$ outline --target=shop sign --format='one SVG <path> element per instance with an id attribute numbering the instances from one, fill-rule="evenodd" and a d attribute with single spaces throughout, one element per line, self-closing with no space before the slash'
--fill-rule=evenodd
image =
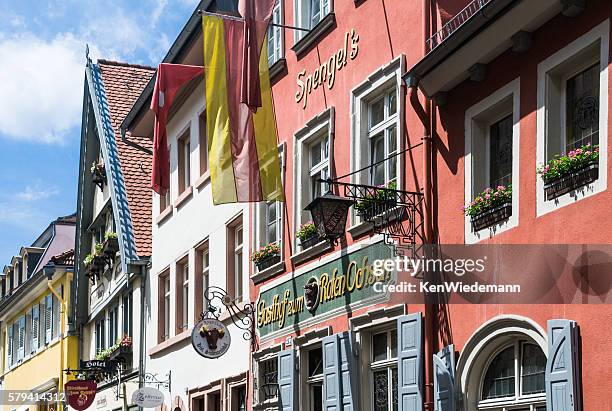
<path id="1" fill-rule="evenodd" d="M 230 346 L 231 342 L 231 337 L 227 328 L 223 322 L 213 318 L 207 318 L 197 323 L 192 332 L 192 344 L 195 350 L 203 357 L 212 359 L 217 358 L 226 353 Z"/>
<path id="2" fill-rule="evenodd" d="M 105 360 L 90 360 L 86 361 L 81 361 L 81 369 L 89 371 L 104 371 L 110 369 L 110 362 Z"/>
<path id="3" fill-rule="evenodd" d="M 164 394 L 159 390 L 155 388 L 151 387 L 142 387 L 135 391 L 132 396 L 132 402 L 137 405 L 144 408 L 153 408 L 159 406 L 163 404 L 164 398 Z"/>
<path id="4" fill-rule="evenodd" d="M 296 104 L 302 102 L 302 108 L 305 109 L 307 105 L 309 95 L 319 87 L 326 87 L 330 90 L 334 87 L 337 72 L 347 65 L 349 60 L 353 60 L 357 57 L 359 50 L 358 44 L 359 40 L 359 36 L 353 28 L 349 32 L 345 33 L 343 47 L 341 48 L 314 70 L 314 72 L 308 75 L 305 69 L 299 72 L 296 79 L 298 90 L 295 95 Z"/>
<path id="5" fill-rule="evenodd" d="M 376 260 L 392 258 L 392 249 L 382 241 L 357 250 L 290 279 L 283 283 L 261 293 L 257 303 L 256 322 L 259 335 L 263 336 L 275 331 L 294 326 L 318 315 L 355 303 L 373 299 L 381 295 L 372 288 L 376 282 L 389 283 L 392 279 L 393 273 L 386 271 L 379 275 L 374 274 L 372 263 Z"/>
<path id="6" fill-rule="evenodd" d="M 80 411 L 86 409 L 91 406 L 96 395 L 97 386 L 96 382 L 89 380 L 73 380 L 65 383 L 65 391 L 68 404 L 73 408 Z"/>

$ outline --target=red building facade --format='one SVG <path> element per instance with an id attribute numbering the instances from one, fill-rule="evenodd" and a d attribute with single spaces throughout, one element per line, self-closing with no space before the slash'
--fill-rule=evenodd
<path id="1" fill-rule="evenodd" d="M 272 27 L 269 42 L 271 75 L 278 126 L 286 202 L 251 206 L 251 252 L 272 243 L 280 244 L 280 257 L 266 264 L 252 265 L 250 297 L 255 302 L 258 343 L 253 355 L 253 409 L 313 410 L 326 409 L 393 410 L 603 410 L 612 407 L 607 393 L 612 370 L 604 359 L 610 334 L 605 325 L 612 316 L 609 304 L 482 304 L 412 304 L 404 293 L 381 294 L 374 291 L 372 274 L 374 260 L 393 258 L 398 249 L 390 246 L 358 206 L 351 207 L 344 234 L 336 243 L 308 238 L 310 213 L 303 208 L 329 188 L 321 179 L 418 192 L 417 243 L 450 244 L 607 244 L 611 236 L 605 224 L 610 194 L 608 187 L 608 120 L 610 5 L 604 1 L 443 1 L 281 1 L 275 11 L 275 23 L 311 29 L 307 32 Z M 568 181 L 547 186 L 535 170 L 556 155 L 566 155 L 588 145 L 599 148 L 599 159 Z M 486 189 L 513 186 L 505 209 L 478 227 L 460 210 Z M 594 300 L 588 288 L 576 291 L 576 301 L 611 303 L 604 291 Z M 332 185 L 332 191 L 344 196 L 343 188 Z"/>

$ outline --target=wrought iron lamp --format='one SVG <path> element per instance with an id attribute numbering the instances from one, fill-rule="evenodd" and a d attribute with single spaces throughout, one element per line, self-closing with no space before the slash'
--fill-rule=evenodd
<path id="1" fill-rule="evenodd" d="M 310 211 L 314 225 L 320 238 L 325 238 L 332 242 L 334 242 L 344 234 L 349 207 L 355 202 L 352 199 L 335 195 L 329 191 L 323 195 L 316 198 L 304 208 Z"/>

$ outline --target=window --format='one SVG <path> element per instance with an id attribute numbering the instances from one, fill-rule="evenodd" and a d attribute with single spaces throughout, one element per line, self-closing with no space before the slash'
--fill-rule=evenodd
<path id="1" fill-rule="evenodd" d="M 105 337 L 105 320 L 103 319 L 99 319 L 101 320 L 96 321 L 95 326 L 96 345 L 95 350 L 95 355 L 99 354 L 98 353 L 106 348 Z"/>
<path id="2" fill-rule="evenodd" d="M 543 108 L 537 111 L 537 148 L 536 163 L 539 167 L 559 155 L 567 155 L 575 149 L 589 144 L 599 146 L 599 160 L 597 166 L 586 171 L 571 184 L 565 183 L 566 189 L 553 193 L 556 188 L 553 183 L 545 189 L 545 183 L 539 175 L 536 181 L 537 205 L 537 216 L 553 211 L 563 206 L 572 204 L 585 197 L 596 194 L 607 188 L 607 174 L 600 170 L 607 170 L 607 155 L 608 133 L 598 132 L 608 129 L 608 91 L 609 33 L 609 21 L 606 20 L 552 55 L 538 64 L 538 107 Z"/>
<path id="3" fill-rule="evenodd" d="M 270 67 L 281 58 L 283 57 L 283 35 L 281 27 L 270 25 L 268 29 L 268 63 Z M 271 22 L 277 24 L 282 24 L 283 20 L 282 9 L 282 4 L 284 0 L 278 0 L 273 9 Z"/>
<path id="4" fill-rule="evenodd" d="M 49 344 L 52 338 L 53 314 L 53 303 L 52 296 L 53 295 L 49 294 L 45 296 L 44 305 L 45 303 L 45 344 Z"/>
<path id="5" fill-rule="evenodd" d="M 371 373 L 373 392 L 373 411 L 393 411 L 398 409 L 398 397 L 397 386 L 398 382 L 397 359 L 397 334 L 395 329 L 381 332 L 373 333 L 371 339 Z"/>
<path id="6" fill-rule="evenodd" d="M 162 212 L 169 207 L 170 207 L 170 190 L 169 190 L 164 194 L 160 194 L 159 197 L 159 210 L 160 214 Z"/>
<path id="7" fill-rule="evenodd" d="M 301 225 L 311 220 L 311 213 L 303 209 L 318 195 L 327 191 L 327 184 L 318 182 L 318 179 L 331 178 L 331 170 L 333 170 L 334 134 L 335 108 L 331 107 L 306 122 L 304 127 L 295 133 L 294 188 L 293 192 L 294 198 L 294 229 L 293 238 L 296 242 L 294 250 L 299 250 L 298 243 L 295 235 Z M 302 255 L 296 259 L 292 258 L 294 263 L 300 262 L 307 258 Z"/>
<path id="8" fill-rule="evenodd" d="M 13 352 L 14 340 L 13 327 L 14 326 L 10 325 L 7 328 L 7 363 L 9 367 L 13 364 Z"/>
<path id="9" fill-rule="evenodd" d="M 296 21 L 298 22 L 298 26 L 303 28 L 310 29 L 314 28 L 321 20 L 331 12 L 331 0 L 296 0 L 296 8 L 297 16 Z M 305 35 L 305 32 L 300 31 L 296 31 L 297 39 L 298 40 Z"/>
<path id="10" fill-rule="evenodd" d="M 112 346 L 119 341 L 118 332 L 118 306 L 115 306 L 108 311 L 108 347 Z"/>
<path id="11" fill-rule="evenodd" d="M 221 411 L 221 394 L 219 391 L 215 391 L 217 392 L 206 394 L 207 400 L 207 406 L 206 410 L 209 411 Z"/>
<path id="12" fill-rule="evenodd" d="M 208 241 L 206 241 L 195 250 L 196 257 L 196 267 L 195 290 L 195 315 L 197 316 L 208 309 L 207 302 L 205 298 L 205 293 L 209 286 L 209 270 L 210 264 L 209 245 Z"/>
<path id="13" fill-rule="evenodd" d="M 258 402 L 272 401 L 278 397 L 278 360 L 276 356 L 265 359 L 258 362 Z"/>
<path id="14" fill-rule="evenodd" d="M 532 411 L 545 411 L 545 377 L 546 357 L 539 346 L 529 342 L 517 340 L 513 343 L 504 347 L 494 355 L 487 367 L 482 384 L 481 400 L 479 404 L 480 409 L 500 411 L 505 410 L 507 406 L 514 404 L 520 400 L 522 406 L 521 410 Z"/>
<path id="15" fill-rule="evenodd" d="M 246 411 L 246 387 L 243 385 L 232 388 L 231 409 L 233 411 Z"/>
<path id="16" fill-rule="evenodd" d="M 25 316 L 21 316 L 17 322 L 18 326 L 18 333 L 17 335 L 18 341 L 17 360 L 21 360 L 25 357 L 26 329 L 26 320 Z"/>
<path id="17" fill-rule="evenodd" d="M 130 292 L 123 296 L 122 312 L 123 314 L 123 334 L 128 336 L 132 336 L 133 325 L 132 308 L 132 293 Z"/>
<path id="18" fill-rule="evenodd" d="M 170 306 L 171 302 L 170 279 L 169 271 L 167 271 L 160 275 L 158 281 L 158 342 L 162 342 L 168 339 L 170 335 Z"/>
<path id="19" fill-rule="evenodd" d="M 176 334 L 180 333 L 188 328 L 189 286 L 189 265 L 186 257 L 184 260 L 177 265 L 176 276 L 176 287 L 177 291 L 176 296 Z"/>
<path id="20" fill-rule="evenodd" d="M 469 204 L 486 190 L 497 190 L 498 186 L 518 186 L 519 171 L 518 166 L 519 162 L 520 120 L 520 79 L 515 79 L 465 111 L 465 190 L 464 205 Z M 498 219 L 492 219 L 484 225 L 473 225 L 471 216 L 464 216 L 464 230 L 466 243 L 474 243 L 517 226 L 519 209 L 519 190 L 512 190 L 510 206 L 504 206 L 508 213 L 499 215 Z"/>
<path id="21" fill-rule="evenodd" d="M 228 274 L 227 272 L 228 293 L 236 300 L 241 301 L 243 297 L 243 236 L 242 215 L 228 225 L 227 231 L 228 233 L 228 246 L 227 250 L 228 254 Z"/>
<path id="22" fill-rule="evenodd" d="M 39 327 L 40 319 L 40 308 L 38 304 L 33 306 L 31 310 L 31 342 L 30 344 L 31 348 L 31 352 L 35 352 L 39 347 L 39 339 L 40 331 Z"/>
<path id="23" fill-rule="evenodd" d="M 370 170 L 370 184 L 376 186 L 387 185 L 392 182 L 396 182 L 397 176 L 397 142 L 397 119 L 398 115 L 397 111 L 397 90 L 394 88 L 372 102 L 368 106 L 368 129 L 369 151 L 370 154 L 369 163 L 373 165 Z"/>
<path id="24" fill-rule="evenodd" d="M 200 175 L 203 175 L 208 172 L 208 143 L 206 123 L 206 112 L 202 112 L 199 117 L 199 157 Z"/>
<path id="25" fill-rule="evenodd" d="M 309 406 L 308 411 L 323 411 L 323 358 L 322 347 L 318 347 L 306 351 L 307 361 L 307 374 L 306 385 L 307 383 L 306 391 L 308 398 L 307 398 Z"/>
<path id="26" fill-rule="evenodd" d="M 178 140 L 178 164 L 179 186 L 179 195 L 191 186 L 190 173 L 190 129 L 188 128 L 181 136 Z"/>

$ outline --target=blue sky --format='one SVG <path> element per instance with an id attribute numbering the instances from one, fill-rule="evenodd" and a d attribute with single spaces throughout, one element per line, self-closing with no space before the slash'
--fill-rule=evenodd
<path id="1" fill-rule="evenodd" d="M 28 245 L 58 216 L 70 214 L 76 210 L 76 200 L 81 112 L 82 107 L 85 54 L 85 43 L 89 44 L 92 57 L 156 66 L 160 61 L 198 3 L 197 0 L 4 0 L 0 4 L 0 151 L 0 268 L 10 262 L 10 258 L 24 245 Z"/>

